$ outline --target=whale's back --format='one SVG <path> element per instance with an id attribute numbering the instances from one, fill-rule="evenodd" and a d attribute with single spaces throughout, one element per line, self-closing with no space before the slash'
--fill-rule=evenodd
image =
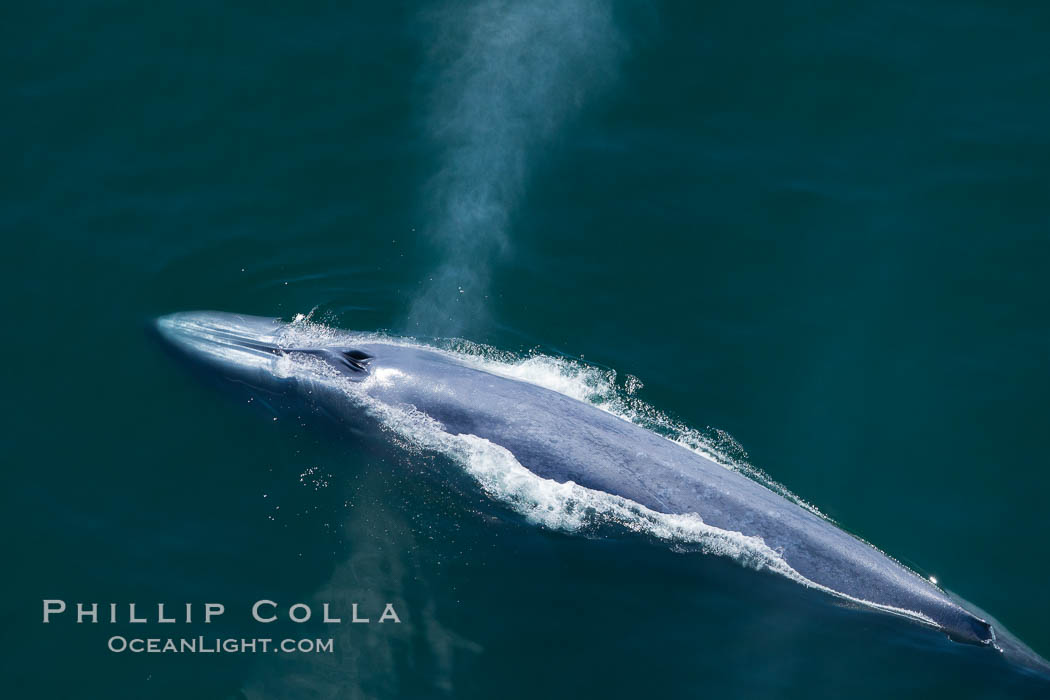
<path id="1" fill-rule="evenodd" d="M 399 367 L 414 380 L 373 388 L 376 398 L 395 403 L 409 404 L 442 423 L 449 434 L 474 435 L 506 448 L 524 467 L 542 478 L 568 482 L 625 498 L 657 512 L 671 514 L 696 514 L 709 526 L 760 539 L 804 579 L 837 595 L 925 620 L 943 628 L 954 640 L 987 644 L 994 638 L 989 624 L 960 607 L 929 581 L 809 510 L 741 474 L 664 437 L 585 402 L 536 385 L 484 371 L 443 354 L 414 348 L 364 349 L 376 355 L 376 367 Z"/>

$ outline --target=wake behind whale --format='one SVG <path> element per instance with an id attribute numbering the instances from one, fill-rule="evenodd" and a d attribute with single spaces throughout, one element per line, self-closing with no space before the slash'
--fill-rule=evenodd
<path id="1" fill-rule="evenodd" d="M 197 311 L 159 318 L 156 329 L 172 346 L 225 377 L 263 390 L 298 395 L 349 422 L 369 425 L 411 450 L 444 454 L 462 466 L 484 492 L 540 525 L 567 531 L 585 531 L 609 523 L 671 543 L 695 545 L 704 552 L 730 557 L 746 566 L 764 569 L 862 606 L 899 615 L 939 628 L 955 641 L 997 648 L 1018 666 L 1047 674 L 1048 664 L 966 602 L 959 601 L 878 550 L 839 529 L 811 509 L 688 446 L 688 434 L 661 434 L 642 425 L 645 406 L 610 400 L 609 381 L 603 382 L 577 367 L 575 377 L 567 364 L 541 357 L 515 362 L 456 349 L 440 349 L 381 335 L 344 332 L 299 319 L 289 325 L 273 319 Z M 649 422 L 668 423 L 650 411 Z"/>

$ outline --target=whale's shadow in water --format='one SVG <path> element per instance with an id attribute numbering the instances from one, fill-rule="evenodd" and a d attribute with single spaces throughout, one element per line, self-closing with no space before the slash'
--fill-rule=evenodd
<path id="1" fill-rule="evenodd" d="M 387 494 L 346 519 L 349 554 L 313 597 L 317 601 L 351 601 L 362 592 L 397 599 L 403 623 L 394 628 L 340 626 L 330 630 L 339 654 L 287 657 L 259 665 L 243 691 L 247 697 L 268 697 L 292 692 L 308 697 L 434 696 L 477 697 L 616 697 L 705 695 L 803 697 L 874 697 L 863 679 L 876 673 L 902 697 L 929 697 L 930 693 L 988 697 L 1042 697 L 1046 682 L 1023 673 L 986 649 L 952 642 L 939 631 L 893 615 L 852 606 L 771 573 L 746 569 L 732 561 L 691 551 L 672 551 L 666 543 L 625 532 L 603 531 L 582 537 L 541 529 L 478 492 L 455 465 L 440 457 L 418 456 L 383 461 L 382 473 L 368 475 L 362 488 Z"/>

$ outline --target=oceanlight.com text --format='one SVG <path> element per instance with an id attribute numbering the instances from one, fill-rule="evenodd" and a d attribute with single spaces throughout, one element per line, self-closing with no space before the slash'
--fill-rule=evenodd
<path id="1" fill-rule="evenodd" d="M 118 635 L 108 638 L 107 647 L 113 653 L 307 653 L 334 653 L 334 639 L 289 639 L 275 640 L 271 638 L 210 638 L 202 636 L 187 638 L 128 638 Z"/>

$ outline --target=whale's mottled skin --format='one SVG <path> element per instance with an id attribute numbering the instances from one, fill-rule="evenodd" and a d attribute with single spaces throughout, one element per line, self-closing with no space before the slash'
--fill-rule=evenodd
<path id="1" fill-rule="evenodd" d="M 346 395 L 330 392 L 278 367 L 283 357 L 295 353 L 313 355 L 361 386 L 373 400 L 393 406 L 411 406 L 442 424 L 449 434 L 475 435 L 508 449 L 523 466 L 543 478 L 565 481 L 626 498 L 657 512 L 672 514 L 695 513 L 711 526 L 760 538 L 802 577 L 835 593 L 884 608 L 907 612 L 939 627 L 954 640 L 997 648 L 1025 668 L 1046 671 L 1046 662 L 977 613 L 889 557 L 804 508 L 744 476 L 645 429 L 585 403 L 539 386 L 497 375 L 458 360 L 455 356 L 421 346 L 378 341 L 373 337 L 331 332 L 317 345 L 299 346 L 280 320 L 215 312 L 188 312 L 163 317 L 155 323 L 161 336 L 175 347 L 227 377 L 272 391 L 307 392 L 315 402 L 346 405 Z M 343 415 L 351 408 L 328 404 L 327 411 Z"/>

